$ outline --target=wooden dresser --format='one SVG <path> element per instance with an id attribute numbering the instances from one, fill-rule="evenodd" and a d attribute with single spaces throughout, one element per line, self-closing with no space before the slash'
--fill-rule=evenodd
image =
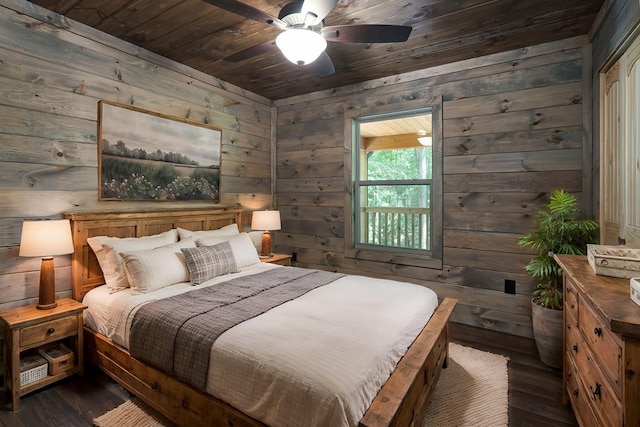
<path id="1" fill-rule="evenodd" d="M 570 402 L 580 426 L 640 426 L 640 307 L 630 299 L 629 280 L 595 275 L 585 256 L 556 255 L 556 259 L 564 271 L 564 337 L 563 404 Z"/>

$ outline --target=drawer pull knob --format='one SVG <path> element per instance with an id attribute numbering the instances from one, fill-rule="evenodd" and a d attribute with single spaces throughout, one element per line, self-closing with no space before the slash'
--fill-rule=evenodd
<path id="1" fill-rule="evenodd" d="M 572 303 L 570 306 L 571 309 L 574 309 L 575 308 L 575 304 Z"/>
<path id="2" fill-rule="evenodd" d="M 601 385 L 598 383 L 595 384 L 595 390 L 594 388 L 593 393 L 594 397 L 596 396 L 600 396 L 601 392 Z"/>
<path id="3" fill-rule="evenodd" d="M 47 333 L 50 334 L 54 333 L 55 331 L 55 329 L 51 327 L 49 329 L 48 327 Z"/>
<path id="4" fill-rule="evenodd" d="M 571 325 L 569 322 L 567 325 L 567 329 L 571 329 Z"/>
<path id="5" fill-rule="evenodd" d="M 575 351 L 577 354 L 578 350 L 578 346 L 579 345 L 575 344 L 573 346 L 574 353 Z"/>
<path id="6" fill-rule="evenodd" d="M 594 334 L 600 337 L 602 334 L 602 329 L 599 327 L 595 327 L 594 330 Z"/>
<path id="7" fill-rule="evenodd" d="M 576 389 L 573 391 L 573 395 L 576 397 L 578 397 L 579 393 L 578 389 Z"/>

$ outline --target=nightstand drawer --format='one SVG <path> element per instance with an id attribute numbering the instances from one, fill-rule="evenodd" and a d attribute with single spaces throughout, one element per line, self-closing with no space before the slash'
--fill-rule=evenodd
<path id="1" fill-rule="evenodd" d="M 72 335 L 76 334 L 78 326 L 76 316 L 70 316 L 25 328 L 20 331 L 20 346 L 25 347 L 32 345 L 43 344 L 47 342 L 53 341 Z"/>

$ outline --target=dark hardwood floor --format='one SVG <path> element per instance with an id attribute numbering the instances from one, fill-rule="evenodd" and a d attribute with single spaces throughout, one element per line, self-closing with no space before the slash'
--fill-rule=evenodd
<path id="1" fill-rule="evenodd" d="M 509 383 L 509 426 L 514 427 L 549 426 L 560 427 L 577 425 L 571 408 L 563 406 L 561 402 L 561 372 L 548 368 L 538 359 L 534 341 L 527 339 L 453 323 L 450 328 L 454 342 L 499 354 L 509 357 L 508 367 Z M 86 373 L 83 377 L 76 376 L 22 398 L 19 412 L 12 412 L 9 408 L 7 392 L 3 394 L 0 410 L 0 427 L 27 427 L 92 426 L 92 420 L 130 398 L 130 394 L 99 371 L 87 366 Z"/>

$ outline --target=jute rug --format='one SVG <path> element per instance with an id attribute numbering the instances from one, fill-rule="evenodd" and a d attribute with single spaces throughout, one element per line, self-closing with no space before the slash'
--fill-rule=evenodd
<path id="1" fill-rule="evenodd" d="M 508 426 L 508 382 L 507 357 L 459 345 L 454 343 L 450 343 L 450 358 L 448 367 L 443 369 L 429 404 L 423 424 L 424 427 L 460 427 L 464 426 L 485 427 L 495 427 Z"/>
<path id="2" fill-rule="evenodd" d="M 494 354 L 450 343 L 450 358 L 448 368 L 443 370 L 432 397 L 422 427 L 461 427 L 465 426 L 482 427 L 495 427 L 508 426 L 508 387 L 507 358 Z M 100 427 L 173 427 L 172 423 L 137 399 L 133 399 L 124 403 L 94 420 L 94 425 Z"/>

